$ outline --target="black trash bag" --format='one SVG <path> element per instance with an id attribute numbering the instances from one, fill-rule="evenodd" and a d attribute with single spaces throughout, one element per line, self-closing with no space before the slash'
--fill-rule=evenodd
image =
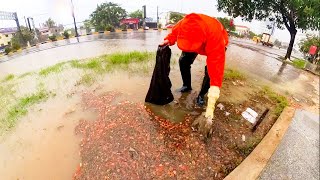
<path id="1" fill-rule="evenodd" d="M 153 73 L 150 85 L 145 101 L 150 103 L 160 105 L 164 105 L 169 103 L 173 101 L 174 98 L 172 93 L 171 90 L 172 85 L 170 79 L 169 80 L 170 67 L 171 49 L 167 46 L 159 46 L 157 51 L 156 60 L 156 64 Z"/>

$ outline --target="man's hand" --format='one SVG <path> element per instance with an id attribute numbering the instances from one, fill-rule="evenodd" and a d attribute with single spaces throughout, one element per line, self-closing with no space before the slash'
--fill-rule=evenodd
<path id="1" fill-rule="evenodd" d="M 219 97 L 220 93 L 220 91 L 219 87 L 215 86 L 211 86 L 208 92 L 208 101 L 206 110 L 205 117 L 209 119 L 213 119 L 214 115 L 214 111 L 216 102 Z"/>
<path id="2" fill-rule="evenodd" d="M 206 112 L 201 115 L 193 122 L 192 126 L 194 126 L 198 128 L 199 134 L 200 132 L 203 136 L 205 141 L 209 136 L 210 138 L 213 131 L 212 129 L 213 127 L 213 123 L 214 111 L 216 102 L 219 97 L 220 91 L 219 87 L 213 86 L 211 86 L 208 93 L 208 102 Z"/>
<path id="3" fill-rule="evenodd" d="M 158 45 L 163 46 L 164 46 L 169 44 L 169 40 L 165 39 L 167 40 L 165 40 L 161 43 Z"/>

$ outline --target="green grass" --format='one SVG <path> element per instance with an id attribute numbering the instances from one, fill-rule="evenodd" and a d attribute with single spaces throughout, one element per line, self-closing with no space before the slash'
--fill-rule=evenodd
<path id="1" fill-rule="evenodd" d="M 25 73 L 19 76 L 18 78 L 24 78 L 25 77 L 33 74 L 33 72 L 29 72 Z"/>
<path id="2" fill-rule="evenodd" d="M 15 75 L 11 74 L 10 74 L 6 76 L 5 77 L 2 81 L 2 82 L 6 82 L 14 79 L 15 77 Z"/>
<path id="3" fill-rule="evenodd" d="M 119 53 L 115 53 L 105 56 L 106 59 L 108 63 L 115 65 L 124 64 L 128 64 L 134 62 L 143 62 L 149 60 L 153 57 L 154 57 L 154 53 L 147 52 L 131 51 L 133 52 Z"/>
<path id="4" fill-rule="evenodd" d="M 306 61 L 302 59 L 296 59 L 292 61 L 292 65 L 297 68 L 302 69 L 305 67 Z"/>
<path id="5" fill-rule="evenodd" d="M 267 95 L 270 99 L 276 103 L 276 108 L 274 109 L 274 113 L 276 116 L 280 116 L 280 115 L 285 107 L 287 107 L 289 104 L 286 98 L 286 97 L 283 96 L 278 94 L 273 91 L 267 86 L 263 87 L 262 93 L 265 95 Z"/>
<path id="6" fill-rule="evenodd" d="M 92 85 L 95 81 L 96 80 L 94 75 L 92 74 L 84 74 L 81 78 L 76 84 L 77 85 L 83 85 L 81 84 L 88 86 Z"/>
<path id="7" fill-rule="evenodd" d="M 8 85 L 3 86 L 5 85 L 0 85 L 0 112 L 4 110 L 5 108 L 6 110 L 7 105 L 14 99 L 14 95 L 16 91 L 14 89 L 15 85 L 13 84 L 6 84 Z"/>
<path id="8" fill-rule="evenodd" d="M 41 70 L 40 69 L 39 75 L 44 76 L 46 76 L 52 73 L 57 73 L 62 71 L 64 64 L 66 64 L 66 62 L 61 62 L 63 63 L 59 63 L 55 65 L 45 68 Z"/>
<path id="9" fill-rule="evenodd" d="M 261 142 L 262 138 L 260 137 L 251 137 L 246 140 L 246 142 L 242 145 L 236 145 L 235 147 L 238 152 L 242 155 L 246 157 L 252 152 L 257 145 Z"/>
<path id="10" fill-rule="evenodd" d="M 105 55 L 95 58 L 89 60 L 81 61 L 74 60 L 70 62 L 71 67 L 80 69 L 91 70 L 101 73 L 102 72 L 109 72 L 113 70 L 117 67 L 117 68 L 128 69 L 130 63 L 139 63 L 146 62 L 154 57 L 155 57 L 155 53 L 145 52 L 133 51 L 131 52 L 122 52 L 114 53 L 107 55 Z"/>
<path id="11" fill-rule="evenodd" d="M 99 72 L 103 70 L 102 62 L 99 58 L 96 58 L 92 59 L 88 61 L 83 61 L 83 62 L 75 60 L 71 61 L 71 67 L 81 69 L 89 69 L 93 70 L 97 72 Z"/>
<path id="12" fill-rule="evenodd" d="M 46 100 L 49 98 L 50 93 L 49 93 L 43 89 L 39 90 L 37 92 L 21 98 L 17 99 L 16 104 L 11 107 L 8 108 L 8 112 L 6 117 L 5 118 L 5 122 L 6 122 L 5 126 L 7 126 L 4 128 L 9 128 L 14 127 L 18 119 L 19 118 L 27 114 L 28 112 L 28 108 L 33 105 Z"/>
<path id="13" fill-rule="evenodd" d="M 246 79 L 244 75 L 238 71 L 233 69 L 226 69 L 224 72 L 224 80 L 244 80 Z"/>

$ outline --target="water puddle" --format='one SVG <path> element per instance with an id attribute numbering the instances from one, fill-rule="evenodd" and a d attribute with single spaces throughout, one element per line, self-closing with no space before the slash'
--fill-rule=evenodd
<path id="1" fill-rule="evenodd" d="M 90 111 L 83 111 L 79 105 L 75 105 L 80 101 L 76 98 L 72 99 L 55 98 L 36 106 L 30 110 L 27 116 L 21 119 L 20 123 L 10 132 L 6 135 L 0 144 L 0 169 L 1 179 L 49 179 L 71 179 L 73 174 L 74 168 L 80 162 L 79 153 L 79 138 L 74 134 L 74 129 L 79 120 L 83 118 L 89 119 L 96 119 L 97 113 Z"/>

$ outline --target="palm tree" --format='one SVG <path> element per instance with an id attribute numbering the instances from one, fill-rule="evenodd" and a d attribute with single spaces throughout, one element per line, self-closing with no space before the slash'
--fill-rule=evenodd
<path id="1" fill-rule="evenodd" d="M 46 24 L 48 28 L 51 28 L 55 26 L 55 22 L 50 18 L 46 21 L 45 25 Z"/>

